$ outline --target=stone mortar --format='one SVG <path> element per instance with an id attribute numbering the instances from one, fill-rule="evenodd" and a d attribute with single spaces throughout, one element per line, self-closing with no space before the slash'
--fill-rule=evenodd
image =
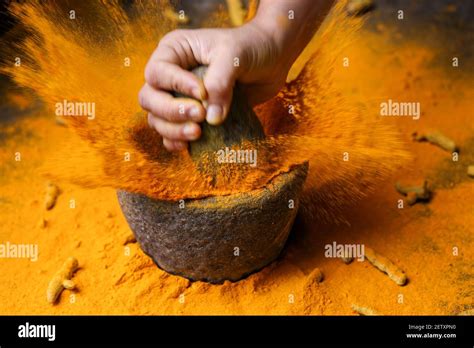
<path id="1" fill-rule="evenodd" d="M 227 280 L 236 281 L 264 267 L 276 259 L 285 245 L 299 207 L 299 198 L 308 170 L 308 164 L 302 164 L 293 168 L 290 172 L 281 174 L 274 178 L 266 187 L 246 193 L 212 197 L 185 201 L 185 208 L 180 208 L 179 202 L 155 200 L 143 195 L 118 190 L 118 199 L 124 214 L 142 249 L 154 260 L 158 267 L 170 273 L 182 276 L 192 280 L 199 280 L 214 283 L 221 283 Z M 294 208 L 289 208 L 290 200 L 294 200 Z"/>

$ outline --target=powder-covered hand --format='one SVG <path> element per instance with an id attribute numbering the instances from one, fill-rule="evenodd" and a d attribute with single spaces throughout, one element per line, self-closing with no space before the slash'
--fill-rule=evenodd
<path id="1" fill-rule="evenodd" d="M 251 105 L 256 105 L 273 97 L 283 85 L 291 65 L 308 41 L 317 25 L 311 25 L 305 30 L 301 23 L 293 25 L 277 25 L 278 18 L 282 17 L 288 21 L 288 2 L 284 0 L 273 0 L 270 8 L 269 0 L 262 0 L 256 17 L 250 22 L 238 28 L 220 29 L 176 30 L 165 35 L 152 55 L 145 69 L 145 84 L 139 94 L 140 105 L 147 111 L 149 125 L 157 130 L 162 136 L 165 147 L 172 151 L 178 151 L 187 147 L 187 142 L 199 139 L 201 132 L 199 123 L 205 121 L 213 125 L 217 125 L 223 122 L 229 110 L 235 81 L 241 83 Z M 311 0 L 297 0 L 292 7 L 301 11 L 301 18 L 307 18 L 312 11 L 308 10 L 312 3 L 321 15 L 325 15 L 330 6 L 331 1 L 327 1 L 323 7 L 314 5 Z M 199 65 L 207 65 L 208 69 L 203 82 L 188 70 Z M 174 98 L 169 91 L 175 91 L 193 98 Z"/>

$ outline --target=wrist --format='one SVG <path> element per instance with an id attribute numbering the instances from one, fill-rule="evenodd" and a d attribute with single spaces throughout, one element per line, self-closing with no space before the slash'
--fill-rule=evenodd
<path id="1" fill-rule="evenodd" d="M 271 52 L 272 56 L 270 60 L 272 61 L 276 69 L 284 69 L 289 70 L 294 59 L 291 55 L 291 53 L 288 49 L 288 43 L 282 30 L 278 29 L 278 25 L 274 22 L 268 20 L 267 16 L 258 15 L 249 22 L 243 26 L 247 31 L 247 35 L 252 38 L 258 36 L 262 38 L 262 46 L 266 47 L 268 52 Z"/>
<path id="2" fill-rule="evenodd" d="M 262 2 L 256 15 L 248 24 L 253 26 L 265 34 L 276 48 L 278 55 L 278 60 L 281 69 L 288 71 L 309 40 L 306 40 L 303 28 L 307 26 L 306 24 L 302 25 L 296 25 L 295 21 L 290 19 L 288 9 L 276 6 L 272 6 L 267 2 Z"/>
<path id="3" fill-rule="evenodd" d="M 259 8 L 255 16 L 249 24 L 253 25 L 263 32 L 267 34 L 281 55 L 280 59 L 285 61 L 289 69 L 293 63 L 313 36 L 315 32 L 331 8 L 334 0 L 300 0 L 296 1 L 282 0 L 260 0 Z"/>

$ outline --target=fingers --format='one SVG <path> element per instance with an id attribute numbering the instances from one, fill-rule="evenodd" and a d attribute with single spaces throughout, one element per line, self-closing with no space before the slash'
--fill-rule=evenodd
<path id="1" fill-rule="evenodd" d="M 192 122 L 178 123 L 172 123 L 154 116 L 149 113 L 148 116 L 148 122 L 149 126 L 155 129 L 163 138 L 163 143 L 166 149 L 170 151 L 180 151 L 186 149 L 189 141 L 195 140 L 199 138 L 201 134 L 201 130 L 198 124 Z"/>
<path id="2" fill-rule="evenodd" d="M 148 114 L 148 122 L 151 127 L 155 128 L 155 130 L 165 138 L 175 141 L 190 141 L 197 140 L 201 134 L 201 130 L 200 126 L 196 123 L 188 121 L 183 123 L 173 123 L 154 116 L 152 114 Z"/>
<path id="3" fill-rule="evenodd" d="M 217 56 L 210 63 L 204 79 L 204 84 L 208 94 L 206 120 L 210 125 L 219 125 L 224 121 L 226 116 L 229 111 L 232 98 L 233 89 L 238 72 L 238 67 L 235 67 L 233 63 L 233 58 L 226 55 L 221 57 Z"/>
<path id="4" fill-rule="evenodd" d="M 212 125 L 218 125 L 223 122 L 230 108 L 233 88 L 239 72 L 239 67 L 234 65 L 234 60 L 237 56 L 235 49 L 230 49 L 228 45 L 229 38 L 218 32 L 213 32 L 209 29 L 200 31 L 175 31 L 168 34 L 163 38 L 151 58 L 145 70 L 145 77 L 146 83 L 139 95 L 140 105 L 149 112 L 148 119 L 149 125 L 162 135 L 164 146 L 170 151 L 178 151 L 187 147 L 187 142 L 197 140 L 201 134 L 201 129 L 198 123 L 205 120 Z M 200 64 L 207 65 L 208 69 L 203 81 L 188 69 Z M 191 98 L 175 98 L 167 91 L 175 91 Z M 198 101 L 203 101 L 205 107 Z"/>
<path id="5" fill-rule="evenodd" d="M 201 129 L 196 122 L 202 122 L 205 117 L 205 111 L 202 105 L 196 100 L 184 98 L 174 98 L 169 93 L 154 89 L 146 83 L 139 94 L 139 100 L 141 107 L 148 111 L 148 124 L 163 136 L 163 145 L 170 151 L 180 151 L 187 148 L 187 141 L 192 141 L 198 139 L 201 133 Z"/>
<path id="6" fill-rule="evenodd" d="M 206 91 L 201 80 L 191 72 L 184 69 L 177 65 L 164 61 L 156 60 L 149 62 L 145 70 L 145 79 L 148 85 L 162 90 L 179 92 L 184 95 L 192 97 L 199 100 L 204 100 L 206 97 Z"/>
<path id="7" fill-rule="evenodd" d="M 165 138 L 163 138 L 163 143 L 166 149 L 170 151 L 181 151 L 187 148 L 187 142 L 172 140 Z"/>
<path id="8" fill-rule="evenodd" d="M 206 92 L 202 81 L 187 69 L 198 64 L 194 54 L 194 50 L 190 43 L 189 37 L 189 32 L 185 30 L 176 30 L 166 35 L 160 42 L 145 69 L 145 79 L 148 84 L 158 89 L 177 92 L 203 101 L 206 97 Z"/>
<path id="9" fill-rule="evenodd" d="M 139 100 L 141 107 L 156 116 L 171 122 L 182 122 L 189 121 L 200 122 L 204 121 L 206 113 L 201 103 L 195 100 L 186 98 L 174 98 L 169 93 L 155 89 L 146 83 L 142 88 L 139 94 Z"/>
<path id="10" fill-rule="evenodd" d="M 206 101 L 206 121 L 213 125 L 218 125 L 223 122 L 230 108 L 233 87 L 239 71 L 239 65 L 234 66 L 234 60 L 239 58 L 235 49 L 229 48 L 228 35 L 224 36 L 223 32 L 201 29 L 203 30 L 176 30 L 166 35 L 160 42 L 145 70 L 145 77 L 147 84 L 156 89 L 167 91 L 175 91 L 202 101 Z M 200 64 L 208 65 L 208 69 L 203 81 L 187 69 Z"/>

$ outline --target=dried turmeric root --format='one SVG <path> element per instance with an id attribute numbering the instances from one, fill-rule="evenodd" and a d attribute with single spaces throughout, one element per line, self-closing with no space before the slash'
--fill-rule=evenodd
<path id="1" fill-rule="evenodd" d="M 55 275 L 50 282 L 48 286 L 47 293 L 47 301 L 52 304 L 56 302 L 64 288 L 65 289 L 71 290 L 75 288 L 75 283 L 71 279 L 73 275 L 78 268 L 78 262 L 76 258 L 70 256 L 66 261 L 61 268 Z"/>
<path id="2" fill-rule="evenodd" d="M 402 186 L 398 181 L 395 186 L 395 187 L 398 192 L 403 195 L 407 197 L 407 204 L 412 205 L 420 201 L 428 201 L 431 199 L 432 193 L 428 187 L 428 183 L 425 179 L 422 186 L 412 186 L 414 187 L 406 186 Z"/>
<path id="3" fill-rule="evenodd" d="M 373 0 L 352 0 L 347 3 L 346 8 L 348 15 L 353 16 L 359 16 L 364 14 L 374 9 L 375 5 Z"/>
<path id="4" fill-rule="evenodd" d="M 366 316 L 376 316 L 381 315 L 377 313 L 377 312 L 370 308 L 366 307 L 362 307 L 355 304 L 352 304 L 351 306 L 352 310 L 359 314 L 359 315 Z"/>
<path id="5" fill-rule="evenodd" d="M 474 165 L 469 165 L 467 169 L 467 172 L 468 176 L 473 177 L 474 177 Z"/>
<path id="6" fill-rule="evenodd" d="M 321 283 L 323 279 L 323 275 L 322 271 L 319 268 L 315 268 L 309 275 L 307 278 L 306 283 L 309 287 L 310 286 L 314 284 L 318 284 Z"/>
<path id="7" fill-rule="evenodd" d="M 416 132 L 412 134 L 414 140 L 420 142 L 426 141 L 430 143 L 438 146 L 447 151 L 452 152 L 450 153 L 457 151 L 457 146 L 454 141 L 438 131 L 434 131 L 434 132 L 422 134 L 419 134 Z"/>
<path id="8" fill-rule="evenodd" d="M 407 282 L 407 278 L 405 273 L 388 259 L 381 255 L 377 253 L 372 249 L 366 246 L 365 247 L 365 257 L 370 263 L 381 271 L 387 274 L 397 285 L 404 286 Z"/>
<path id="9" fill-rule="evenodd" d="M 231 20 L 233 26 L 240 26 L 244 24 L 245 16 L 246 16 L 246 12 L 245 8 L 244 8 L 241 0 L 226 0 L 229 16 Z"/>
<path id="10" fill-rule="evenodd" d="M 459 313 L 456 315 L 463 316 L 474 316 L 474 308 L 472 308 L 467 310 L 466 310 Z"/>
<path id="11" fill-rule="evenodd" d="M 45 208 L 48 210 L 52 209 L 55 206 L 57 198 L 58 197 L 60 193 L 60 189 L 56 185 L 52 183 L 48 183 L 46 188 L 45 203 Z"/>

